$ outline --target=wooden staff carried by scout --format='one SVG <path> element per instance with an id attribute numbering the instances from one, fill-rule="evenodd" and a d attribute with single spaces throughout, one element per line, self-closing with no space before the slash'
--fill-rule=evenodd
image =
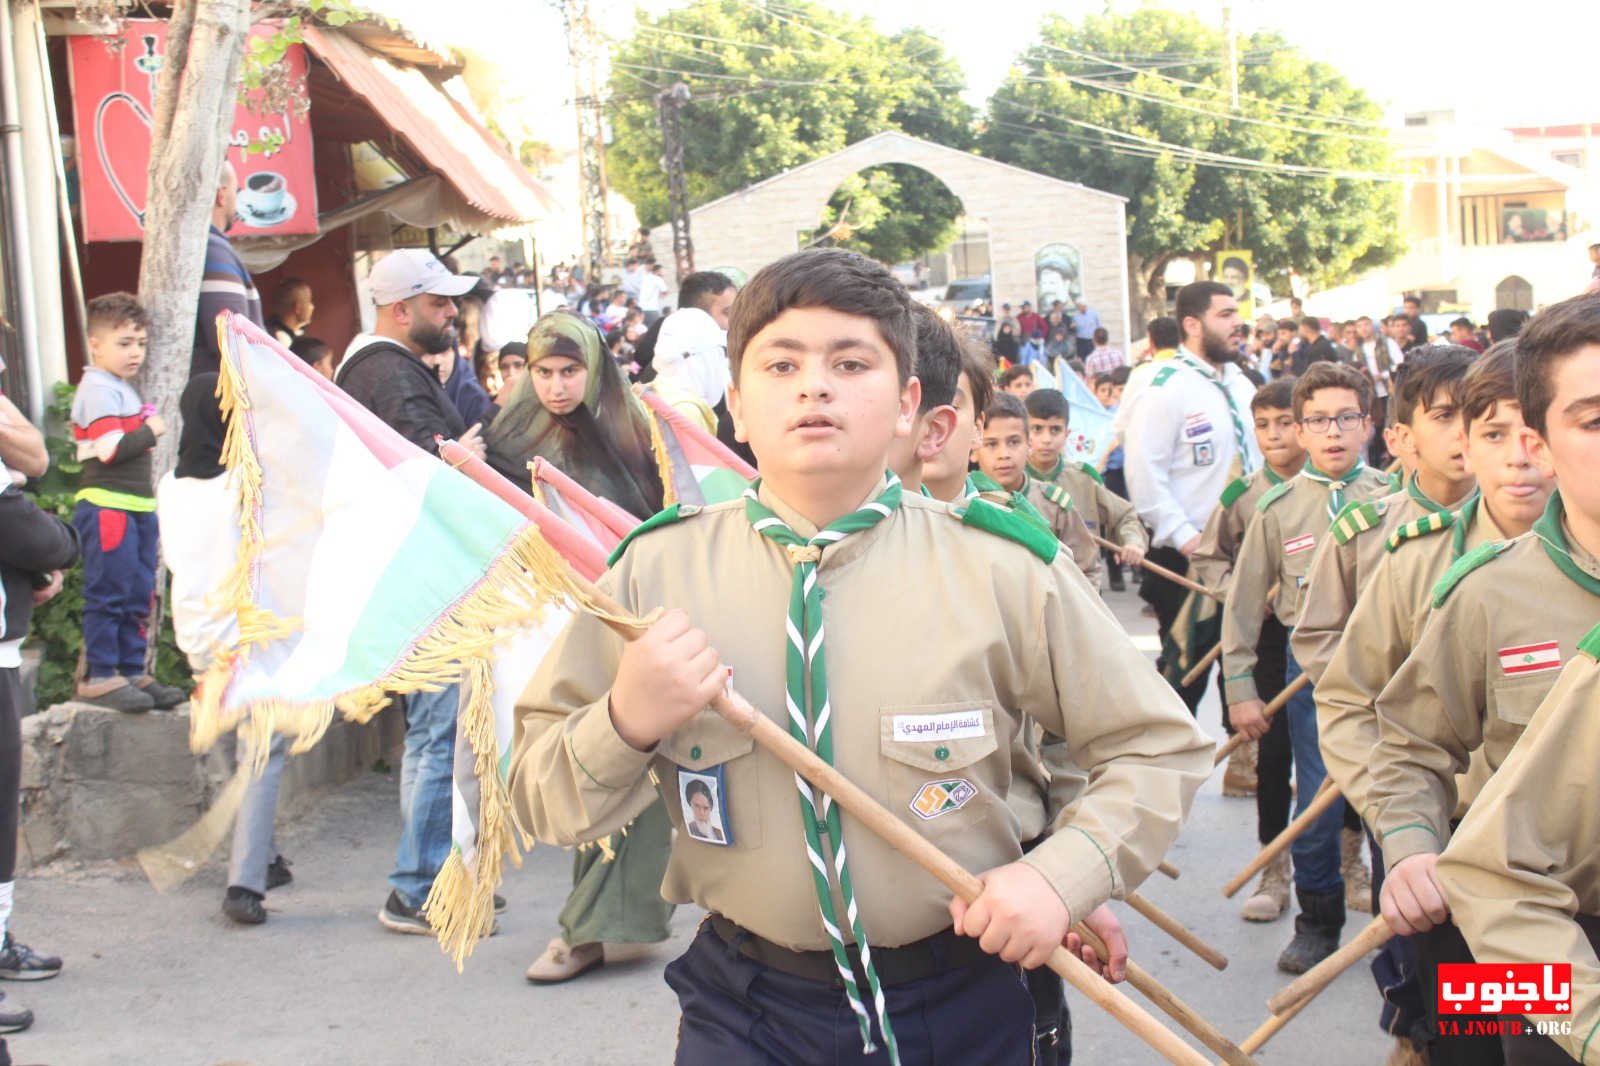
<path id="1" fill-rule="evenodd" d="M 1376 917 L 1355 937 L 1267 1001 L 1272 1014 L 1239 1045 L 1242 1051 L 1253 1054 L 1311 1003 L 1313 999 L 1341 974 L 1372 951 L 1381 948 L 1393 935 L 1384 918 Z"/>
<path id="2" fill-rule="evenodd" d="M 1285 706 L 1294 695 L 1310 684 L 1309 675 L 1301 674 L 1265 706 L 1262 712 L 1263 718 L 1268 720 Z M 1237 733 L 1218 747 L 1215 753 L 1213 767 L 1220 765 L 1238 748 L 1249 741 L 1243 733 Z"/>
<path id="3" fill-rule="evenodd" d="M 1144 568 L 1178 585 L 1222 603 L 1223 596 L 1213 590 L 1171 570 L 1144 558 L 1139 564 Z M 1120 552 L 1125 546 L 1091 533 L 1091 539 L 1099 546 L 1114 552 Z"/>
<path id="4" fill-rule="evenodd" d="M 982 894 L 982 884 L 977 878 L 747 702 L 731 685 L 713 701 L 711 708 L 818 789 L 822 790 L 868 829 L 907 856 L 968 903 Z M 1046 965 L 1172 1063 L 1182 1066 L 1203 1066 L 1208 1061 L 1063 946 L 1057 946 Z M 587 605 L 592 605 L 598 618 L 625 640 L 639 639 L 644 629 L 621 604 L 573 571 L 565 576 Z M 454 466 L 487 466 L 449 441 L 440 452 Z M 1207 1046 L 1221 1053 L 1234 1054 L 1238 1051 L 1212 1027 L 1205 1024 Z M 1173 1003 L 1181 1002 L 1152 980 L 1149 984 Z M 1229 1061 L 1248 1063 L 1248 1058 L 1239 1054 Z M 527 511 L 513 495 L 506 500 Z"/>
<path id="5" fill-rule="evenodd" d="M 1288 847 L 1312 823 L 1340 799 L 1341 795 L 1331 778 L 1325 778 L 1314 797 L 1303 811 L 1242 870 L 1224 886 L 1223 895 L 1230 898 L 1235 894 Z"/>

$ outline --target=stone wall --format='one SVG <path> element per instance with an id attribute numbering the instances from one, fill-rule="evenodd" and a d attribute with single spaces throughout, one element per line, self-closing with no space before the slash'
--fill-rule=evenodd
<path id="1" fill-rule="evenodd" d="M 233 735 L 200 757 L 189 751 L 187 709 L 133 715 L 70 701 L 24 719 L 22 726 L 22 807 L 19 866 L 24 868 L 64 857 L 85 860 L 122 858 L 176 836 L 200 816 L 233 773 Z M 397 762 L 404 731 L 403 714 L 392 707 L 364 726 L 337 720 L 313 750 L 286 761 L 279 798 L 279 818 L 291 817 L 306 810 L 321 791 L 369 771 L 381 756 Z"/>
<path id="2" fill-rule="evenodd" d="M 826 201 L 846 178 L 869 167 L 893 163 L 917 166 L 939 178 L 962 202 L 966 215 L 987 223 L 995 304 L 1036 299 L 1035 255 L 1046 245 L 1063 242 L 1076 248 L 1081 256 L 1083 292 L 1089 306 L 1098 312 L 1115 345 L 1126 346 L 1129 336 L 1125 201 L 1122 197 L 894 132 L 884 132 L 692 210 L 691 232 L 698 269 L 733 267 L 753 275 L 760 267 L 798 249 L 797 234 L 816 228 Z M 673 262 L 669 225 L 652 230 L 652 246 L 659 262 Z"/>

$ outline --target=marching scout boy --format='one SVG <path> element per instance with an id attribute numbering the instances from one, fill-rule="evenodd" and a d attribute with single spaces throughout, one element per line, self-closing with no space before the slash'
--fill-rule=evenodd
<path id="1" fill-rule="evenodd" d="M 916 376 L 923 389 L 918 415 L 909 438 L 895 441 L 890 453 L 890 467 L 908 488 L 916 487 L 929 496 L 923 484 L 924 466 L 936 461 L 948 444 L 962 456 L 970 454 L 974 427 L 969 414 L 966 432 L 956 441 L 958 387 L 966 390 L 965 409 L 971 410 L 971 385 L 962 381 L 969 372 L 992 391 L 992 377 L 984 357 L 932 312 L 917 304 Z M 1071 763 L 1061 738 L 1039 735 L 1038 727 L 1030 722 L 1012 742 L 1012 785 L 1007 794 L 1007 804 L 1017 823 L 1024 854 L 1042 842 L 1055 815 L 1075 802 L 1087 778 Z M 1052 1066 L 1071 1059 L 1071 1025 L 1060 976 L 1043 965 L 1026 973 L 1035 1008 L 1035 1066 Z M 1106 941 L 1111 958 L 1103 962 L 1072 933 L 1067 945 L 1112 981 L 1123 980 L 1127 958 L 1126 938 L 1112 910 L 1103 904 L 1085 920 Z M 958 484 L 950 499 L 975 495 L 982 491 L 999 491 L 999 486 L 984 479 L 983 488 Z M 1010 502 L 1020 510 L 1028 505 L 1018 496 Z"/>
<path id="2" fill-rule="evenodd" d="M 1268 610 L 1292 633 L 1309 563 L 1319 543 L 1327 537 L 1331 520 L 1350 501 L 1378 498 L 1388 491 L 1388 476 L 1365 466 L 1361 457 L 1369 425 L 1370 385 L 1356 370 L 1341 363 L 1313 363 L 1294 385 L 1293 401 L 1297 437 L 1309 456 L 1300 474 L 1263 494 L 1239 550 L 1223 613 L 1222 658 L 1229 717 L 1236 730 L 1255 740 L 1269 731 L 1255 682 L 1256 648 Z M 1277 961 L 1278 969 L 1301 974 L 1337 948 L 1344 917 L 1344 885 L 1339 834 L 1343 804 L 1337 802 L 1292 842 L 1293 878 L 1300 907 L 1295 935 Z M 1301 690 L 1285 706 L 1294 767 L 1297 812 L 1305 809 L 1321 786 L 1324 772 L 1317 744 L 1315 705 L 1309 691 Z M 1291 649 L 1286 657 L 1285 684 L 1292 683 L 1301 671 Z M 1268 593 L 1275 586 L 1278 592 L 1269 603 Z"/>
<path id="3" fill-rule="evenodd" d="M 980 490 L 969 482 L 969 470 L 978 440 L 977 424 L 982 411 L 986 409 L 995 394 L 994 367 L 989 355 L 973 345 L 962 345 L 959 351 L 961 366 L 952 400 L 956 418 L 950 437 L 942 449 L 923 462 L 921 473 L 923 490 L 931 497 L 948 502 L 976 494 Z"/>
<path id="4" fill-rule="evenodd" d="M 1475 480 L 1466 467 L 1454 390 L 1478 354 L 1460 346 L 1433 346 L 1417 349 L 1408 355 L 1392 401 L 1396 412 L 1395 437 L 1399 454 L 1413 456 L 1414 471 L 1401 489 L 1380 500 L 1353 503 L 1335 520 L 1333 533 L 1313 561 L 1306 581 L 1310 591 L 1302 605 L 1300 620 L 1291 635 L 1292 651 L 1316 685 L 1345 631 L 1356 598 L 1382 557 L 1387 539 L 1400 525 L 1433 514 L 1444 514 L 1461 505 L 1474 490 Z"/>
<path id="5" fill-rule="evenodd" d="M 1594 756 L 1600 745 L 1600 626 L 1594 627 L 1583 638 L 1506 761 L 1491 778 L 1437 862 L 1435 874 L 1454 921 L 1477 960 L 1500 963 L 1571 964 L 1569 1010 L 1527 1017 L 1553 1035 L 1502 1036 L 1506 1062 L 1518 1066 L 1600 1061 L 1600 806 L 1595 797 Z"/>
<path id="6" fill-rule="evenodd" d="M 1378 696 L 1379 743 L 1372 753 L 1366 816 L 1382 848 L 1387 874 L 1380 897 L 1381 912 L 1397 935 L 1422 936 L 1417 943 L 1424 983 L 1436 977 L 1427 960 L 1457 961 L 1460 946 L 1448 926 L 1449 909 L 1433 868 L 1449 837 L 1458 799 L 1456 775 L 1467 769 L 1470 753 L 1479 750 L 1490 773 L 1499 767 L 1600 612 L 1600 482 L 1593 474 L 1600 459 L 1600 299 L 1586 295 L 1544 309 L 1517 338 L 1517 391 L 1532 461 L 1558 485 L 1530 532 L 1510 541 L 1487 542 L 1463 555 L 1433 588 L 1433 608 L 1412 653 Z M 1557 781 L 1541 788 L 1538 803 L 1562 803 Z"/>
<path id="7" fill-rule="evenodd" d="M 1174 355 L 1162 362 L 1144 389 L 1127 389 L 1118 418 L 1125 416 L 1125 471 L 1130 497 L 1143 521 L 1152 531 L 1151 561 L 1184 575 L 1205 523 L 1231 480 L 1260 467 L 1261 458 L 1247 425 L 1254 386 L 1238 366 L 1234 340 L 1242 326 L 1232 289 L 1218 282 L 1204 281 L 1188 284 L 1179 291 L 1175 307 L 1182 341 Z M 1150 572 L 1141 583 L 1140 596 L 1156 610 L 1159 634 L 1165 643 L 1188 591 Z M 1206 677 L 1180 691 L 1192 711 L 1204 696 Z"/>
<path id="8" fill-rule="evenodd" d="M 1377 697 L 1413 650 L 1431 608 L 1433 587 L 1456 560 L 1481 544 L 1523 534 L 1542 513 L 1553 485 L 1533 464 L 1519 433 L 1523 424 L 1516 393 L 1514 341 L 1497 344 L 1475 362 L 1455 388 L 1468 470 L 1476 475 L 1478 488 L 1457 511 L 1425 515 L 1400 526 L 1385 539 L 1385 552 L 1356 601 L 1343 638 L 1315 690 L 1321 746 L 1328 771 L 1353 809 L 1365 813 L 1370 782 L 1369 761 L 1379 738 Z M 1502 1062 L 1497 1042 L 1470 1036 L 1459 1039 L 1439 1031 L 1433 985 L 1437 962 L 1470 960 L 1453 929 L 1446 925 L 1418 938 L 1396 938 L 1383 948 L 1389 963 L 1415 991 L 1409 994 L 1387 985 L 1384 1028 L 1399 1037 L 1423 1043 L 1433 1064 Z M 1458 785 L 1463 806 L 1477 789 L 1471 782 Z M 1375 856 L 1381 890 L 1383 863 Z"/>
<path id="9" fill-rule="evenodd" d="M 1079 513 L 1075 500 L 1057 485 L 1034 478 L 1026 470 L 1029 417 L 1022 401 L 1006 392 L 996 394 L 982 416 L 977 457 L 981 473 L 1005 491 L 1019 495 L 1043 517 L 1052 535 L 1066 546 L 1093 587 L 1098 590 L 1102 564 L 1099 549 L 1091 538 L 1086 522 Z"/>
<path id="10" fill-rule="evenodd" d="M 681 1003 L 678 1062 L 860 1061 L 854 1041 L 905 1060 L 1030 1062 L 1033 1005 L 1014 965 L 1039 966 L 1076 921 L 1139 883 L 1162 857 L 1208 769 L 1209 744 L 1130 640 L 1082 639 L 1110 616 L 1070 560 L 1033 525 L 980 498 L 955 507 L 904 492 L 884 468 L 892 439 L 909 431 L 918 404 L 910 298 L 886 270 L 860 255 L 831 249 L 800 252 L 763 269 L 737 297 L 730 325 L 730 412 L 764 472 L 745 499 L 695 510 L 669 509 L 625 543 L 601 583 L 635 613 L 671 607 L 640 639 L 626 644 L 591 616 L 572 621 L 521 700 L 509 786 L 519 821 L 541 839 L 570 845 L 622 826 L 661 791 L 676 800 L 688 780 L 713 779 L 725 820 L 725 845 L 677 835 L 662 893 L 711 911 L 687 952 L 666 971 Z M 807 788 L 778 760 L 706 708 L 733 671 L 739 690 L 967 868 L 983 872 L 984 891 L 970 906 L 954 900 L 928 875 Z M 1059 737 L 1091 781 L 1048 839 L 1025 858 L 1006 804 L 1012 742 L 1024 724 L 1019 711 Z"/>
<path id="11" fill-rule="evenodd" d="M 1306 453 L 1296 434 L 1292 397 L 1294 378 L 1279 378 L 1257 389 L 1250 403 L 1254 435 L 1264 460 L 1261 468 L 1231 482 L 1201 533 L 1201 541 L 1191 557 L 1192 573 L 1200 582 L 1226 596 L 1232 578 L 1234 562 L 1257 503 L 1267 491 L 1294 478 L 1305 465 Z M 1264 846 L 1288 825 L 1292 760 L 1287 719 L 1275 714 L 1262 738 L 1235 749 L 1224 775 L 1224 794 L 1255 794 L 1259 840 Z M 1283 689 L 1286 664 L 1287 630 L 1277 616 L 1269 614 L 1261 620 L 1254 674 L 1258 696 L 1268 701 Z M 1241 916 L 1250 921 L 1275 921 L 1289 905 L 1290 859 L 1286 852 L 1267 866 L 1255 890 L 1244 902 Z M 1224 701 L 1224 725 L 1232 732 Z"/>
<path id="12" fill-rule="evenodd" d="M 1069 408 L 1065 395 L 1058 389 L 1035 389 L 1025 400 L 1029 431 L 1027 473 L 1030 478 L 1059 487 L 1073 500 L 1090 533 L 1118 541 L 1121 546 L 1114 558 L 1119 565 L 1140 566 L 1150 541 L 1132 504 L 1107 488 L 1098 470 L 1088 463 L 1067 463 L 1061 454 L 1067 439 Z"/>

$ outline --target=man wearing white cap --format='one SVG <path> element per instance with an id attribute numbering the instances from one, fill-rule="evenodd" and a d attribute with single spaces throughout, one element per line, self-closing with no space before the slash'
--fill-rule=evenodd
<path id="1" fill-rule="evenodd" d="M 392 428 L 425 451 L 436 453 L 436 437 L 455 439 L 482 458 L 481 425 L 466 426 L 441 384 L 435 370 L 423 361 L 453 351 L 453 322 L 458 312 L 454 299 L 469 292 L 479 281 L 475 276 L 452 274 L 434 255 L 422 250 L 407 249 L 390 252 L 372 270 L 367 281 L 377 310 L 374 333 L 358 335 L 347 349 L 335 381 Z"/>
<path id="2" fill-rule="evenodd" d="M 335 379 L 352 397 L 417 446 L 436 454 L 438 437 L 456 439 L 482 459 L 484 452 L 479 423 L 468 429 L 433 369 L 422 360 L 453 352 L 453 320 L 458 312 L 453 298 L 466 294 L 477 284 L 477 277 L 452 274 L 436 257 L 421 249 L 389 252 L 373 269 L 368 279 L 376 309 L 375 332 L 358 336 L 351 344 Z M 406 696 L 406 731 L 400 794 L 403 824 L 389 896 L 377 916 L 390 931 L 426 935 L 432 933 L 421 907 L 451 848 L 452 775 L 459 685 Z"/>

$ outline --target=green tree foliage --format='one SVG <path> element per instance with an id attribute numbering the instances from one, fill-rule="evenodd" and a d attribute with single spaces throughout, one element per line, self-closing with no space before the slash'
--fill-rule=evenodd
<path id="1" fill-rule="evenodd" d="M 612 185 L 633 202 L 644 225 L 657 225 L 667 220 L 667 196 L 655 92 L 682 79 L 694 95 L 682 111 L 688 202 L 702 204 L 890 128 L 963 150 L 973 147 L 973 109 L 959 98 L 965 82 L 959 66 L 935 37 L 915 28 L 887 36 L 866 19 L 845 16 L 802 0 L 758 4 L 741 0 L 710 0 L 657 16 L 640 13 L 634 35 L 614 53 L 607 115 L 614 134 L 606 155 Z M 847 244 L 889 261 L 950 242 L 961 204 L 939 180 L 914 167 L 873 168 L 843 185 L 819 220 L 819 231 L 849 229 Z"/>
<path id="2" fill-rule="evenodd" d="M 1161 275 L 1171 258 L 1202 255 L 1230 245 L 1254 250 L 1258 280 L 1281 280 L 1291 269 L 1322 288 L 1395 260 L 1403 249 L 1399 229 L 1400 185 L 1358 176 L 1394 170 L 1378 107 L 1330 66 L 1312 60 L 1270 32 L 1239 39 L 1239 109 L 1231 107 L 1226 42 L 1220 31 L 1187 14 L 1149 8 L 1123 14 L 1102 14 L 1074 22 L 1052 16 L 992 97 L 981 149 L 993 158 L 1127 196 L 1130 258 L 1137 286 L 1155 298 L 1161 294 Z M 1248 161 L 1221 166 L 1200 165 L 1196 152 L 1219 156 Z"/>

